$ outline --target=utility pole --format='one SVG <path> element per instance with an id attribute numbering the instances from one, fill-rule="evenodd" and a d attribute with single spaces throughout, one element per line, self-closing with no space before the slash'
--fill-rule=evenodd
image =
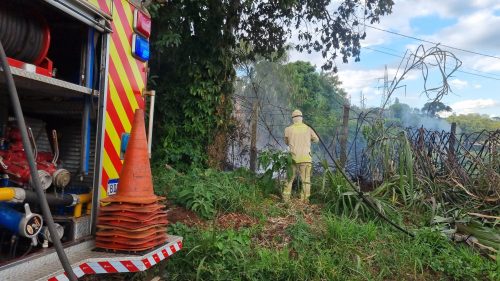
<path id="1" fill-rule="evenodd" d="M 257 168 L 257 139 L 258 119 L 259 113 L 258 100 L 253 103 L 252 115 L 251 120 L 251 134 L 250 155 L 250 170 L 254 172 L 256 172 Z"/>
<path id="2" fill-rule="evenodd" d="M 381 106 L 382 107 L 387 104 L 390 104 L 390 100 L 386 102 L 386 100 L 388 97 L 388 86 L 389 88 L 388 74 L 387 65 L 385 65 L 384 77 L 378 79 L 382 79 L 384 80 L 383 85 L 382 87 L 378 87 L 379 89 L 382 88 L 381 103 L 380 107 Z"/>
<path id="3" fill-rule="evenodd" d="M 345 165 L 347 161 L 347 149 L 348 129 L 348 124 L 349 118 L 350 106 L 346 103 L 343 108 L 343 112 L 342 135 L 340 141 L 340 164 L 342 168 L 345 168 Z"/>
<path id="4" fill-rule="evenodd" d="M 360 106 L 362 110 L 362 111 L 366 109 L 366 99 L 362 91 L 360 93 Z"/>

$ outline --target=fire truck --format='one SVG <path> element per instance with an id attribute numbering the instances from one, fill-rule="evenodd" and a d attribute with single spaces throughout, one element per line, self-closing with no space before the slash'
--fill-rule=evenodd
<path id="1" fill-rule="evenodd" d="M 0 41 L 4 50 L 3 66 L 0 71 L 0 280 L 73 280 L 86 275 L 145 271 L 182 249 L 182 237 L 168 235 L 152 248 L 144 249 L 122 237 L 111 235 L 107 241 L 114 245 L 113 239 L 120 239 L 121 247 L 117 250 L 96 248 L 96 236 L 99 232 L 98 218 L 109 203 L 108 199 L 120 192 L 126 155 L 133 137 L 133 126 L 142 126 L 147 133 L 146 155 L 150 156 L 155 92 L 147 88 L 148 62 L 150 55 L 151 18 L 142 1 L 136 0 L 2 0 L 0 4 Z M 137 110 L 145 113 L 149 125 L 136 125 Z M 143 237 L 138 230 L 136 237 Z"/>

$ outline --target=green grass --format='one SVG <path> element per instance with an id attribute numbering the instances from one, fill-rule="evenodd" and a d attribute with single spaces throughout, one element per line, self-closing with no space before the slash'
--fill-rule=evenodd
<path id="1" fill-rule="evenodd" d="M 258 186 L 254 184 L 252 178 L 248 172 L 243 170 L 232 172 L 221 172 L 209 169 L 205 170 L 194 169 L 189 173 L 185 175 L 176 174 L 173 172 L 164 172 L 155 177 L 155 185 L 158 193 L 165 195 L 176 203 L 193 211 L 201 217 L 205 219 L 213 219 L 219 212 L 242 212 L 246 210 L 246 206 L 253 205 L 258 201 L 263 199 Z"/>
<path id="2" fill-rule="evenodd" d="M 331 176 L 327 179 L 335 189 L 329 189 L 324 184 L 317 192 L 313 201 L 321 204 L 310 207 L 279 203 L 278 198 L 266 194 L 269 183 L 261 181 L 246 171 L 224 172 L 195 170 L 185 175 L 175 175 L 171 172 L 161 174 L 155 178 L 155 185 L 159 192 L 168 196 L 178 204 L 194 211 L 201 217 L 210 220 L 226 212 L 244 213 L 255 218 L 257 223 L 250 228 L 222 229 L 213 222 L 200 227 L 189 227 L 180 223 L 170 225 L 168 233 L 184 237 L 184 248 L 165 263 L 168 280 L 500 280 L 500 265 L 463 244 L 452 243 L 439 232 L 426 228 L 430 216 L 425 213 L 410 213 L 419 206 L 406 209 L 395 207 L 401 217 L 412 216 L 411 220 L 398 220 L 410 222 L 416 237 L 411 238 L 385 224 L 371 215 L 355 216 L 338 209 L 339 201 L 333 201 L 344 193 L 341 180 Z M 287 220 L 284 230 L 268 234 L 274 223 L 270 218 Z M 345 210 L 356 209 L 350 204 L 345 204 Z M 274 240 L 265 242 L 262 237 Z"/>
<path id="3" fill-rule="evenodd" d="M 319 221 L 310 226 L 301 219 L 288 227 L 287 232 L 292 238 L 292 242 L 282 249 L 273 249 L 260 246 L 255 238 L 261 229 L 257 227 L 238 231 L 232 230 L 190 228 L 181 224 L 172 225 L 169 230 L 172 234 L 184 236 L 184 249 L 172 257 L 166 265 L 169 280 L 499 280 L 499 265 L 480 256 L 469 248 L 452 244 L 438 233 L 426 229 L 418 231 L 415 239 L 411 239 L 390 229 L 370 223 L 361 223 L 356 220 L 336 217 L 332 215 L 323 215 Z"/>

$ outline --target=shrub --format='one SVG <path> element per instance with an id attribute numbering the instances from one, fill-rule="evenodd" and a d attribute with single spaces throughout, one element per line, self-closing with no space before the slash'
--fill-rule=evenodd
<path id="1" fill-rule="evenodd" d="M 213 219 L 217 212 L 226 212 L 243 211 L 247 202 L 254 201 L 259 197 L 259 193 L 252 184 L 248 182 L 241 172 L 221 172 L 209 169 L 207 170 L 194 170 L 186 175 L 177 177 L 172 186 L 169 196 L 177 203 L 195 212 L 200 216 L 206 219 Z"/>

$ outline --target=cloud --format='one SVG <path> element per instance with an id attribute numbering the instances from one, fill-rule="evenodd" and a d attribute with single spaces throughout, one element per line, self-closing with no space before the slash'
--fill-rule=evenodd
<path id="1" fill-rule="evenodd" d="M 392 13 L 381 18 L 381 21 L 376 26 L 383 29 L 391 30 L 405 34 L 412 35 L 416 33 L 411 24 L 411 19 L 433 15 L 436 15 L 444 19 L 459 18 L 469 15 L 471 11 L 480 10 L 487 10 L 493 13 L 495 9 L 500 9 L 500 5 L 497 0 L 475 0 L 471 1 L 457 0 L 420 1 L 396 0 Z M 362 46 L 379 45 L 389 42 L 395 36 L 371 29 L 367 31 L 367 37 Z M 495 30 L 496 25 L 490 26 L 481 26 L 482 29 Z M 466 34 L 474 34 L 475 30 L 471 28 L 472 32 Z M 475 23 L 474 26 L 480 25 L 482 23 Z M 469 36 L 463 36 L 466 38 Z M 444 40 L 440 42 L 446 42 Z"/>
<path id="2" fill-rule="evenodd" d="M 471 57 L 466 60 L 468 61 L 464 61 L 464 64 L 470 65 L 473 69 L 485 72 L 491 72 L 500 71 L 500 59 L 490 58 L 491 57 L 475 56 L 471 56 Z"/>
<path id="3" fill-rule="evenodd" d="M 385 68 L 378 68 L 376 69 L 367 69 L 363 70 L 347 69 L 346 70 L 340 69 L 337 75 L 342 83 L 341 87 L 346 90 L 346 91 L 351 98 L 353 104 L 360 104 L 360 94 L 362 93 L 368 105 L 371 106 L 378 105 L 378 102 L 381 98 L 385 72 Z M 395 68 L 388 68 L 387 70 L 389 83 L 393 79 L 397 69 Z M 409 73 L 403 81 L 417 80 L 419 77 L 416 73 Z M 393 98 L 398 97 L 400 92 L 397 89 Z M 411 97 L 405 97 L 406 99 Z"/>
<path id="4" fill-rule="evenodd" d="M 454 112 L 461 114 L 476 113 L 481 109 L 489 108 L 493 107 L 498 106 L 500 105 L 500 102 L 492 99 L 471 99 L 469 100 L 465 100 L 457 102 L 454 103 L 450 105 Z"/>
<path id="5" fill-rule="evenodd" d="M 322 57 L 321 53 L 317 52 L 311 52 L 313 53 L 309 54 L 306 52 L 300 52 L 294 49 L 292 49 L 289 53 L 289 60 L 290 62 L 301 61 L 307 61 L 316 66 L 318 71 L 322 65 L 326 62 L 326 59 Z"/>
<path id="6" fill-rule="evenodd" d="M 468 82 L 467 81 L 454 78 L 455 79 L 450 80 L 449 83 L 452 87 L 452 88 L 459 89 L 459 90 L 465 88 L 468 84 Z"/>
<path id="7" fill-rule="evenodd" d="M 480 84 L 475 84 L 474 87 L 475 89 L 479 89 L 483 86 Z"/>
<path id="8" fill-rule="evenodd" d="M 460 48 L 474 50 L 496 50 L 500 44 L 500 37 L 498 31 L 498 26 L 500 26 L 500 16 L 496 15 L 493 9 L 486 8 L 478 10 L 469 14 L 458 17 L 457 23 L 451 26 L 443 28 L 437 33 L 431 36 L 428 36 L 427 39 Z M 460 57 L 464 53 L 454 50 Z"/>

